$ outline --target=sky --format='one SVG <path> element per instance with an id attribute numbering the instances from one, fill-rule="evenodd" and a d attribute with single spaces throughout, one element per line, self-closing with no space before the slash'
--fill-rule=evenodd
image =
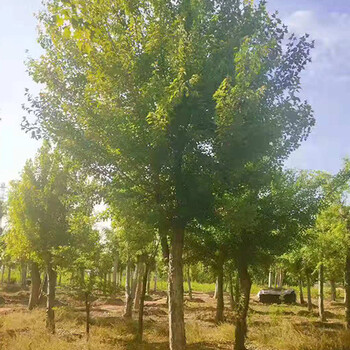
<path id="1" fill-rule="evenodd" d="M 302 97 L 310 102 L 315 113 L 316 124 L 308 140 L 296 151 L 291 155 L 286 165 L 293 168 L 323 170 L 335 173 L 341 168 L 343 158 L 350 155 L 350 0 L 268 0 L 268 8 L 271 12 L 277 10 L 283 22 L 289 26 L 290 31 L 300 35 L 308 32 L 317 44 L 312 54 L 313 61 L 302 75 Z M 35 94 L 39 89 L 27 75 L 24 63 L 28 56 L 39 57 L 41 50 L 37 42 L 36 19 L 33 15 L 41 8 L 41 0 L 0 0 L 0 162 L 0 184 L 17 178 L 27 159 L 33 157 L 40 144 L 22 131 L 20 125 L 24 112 L 21 107 L 26 101 L 24 93 L 26 87 Z"/>

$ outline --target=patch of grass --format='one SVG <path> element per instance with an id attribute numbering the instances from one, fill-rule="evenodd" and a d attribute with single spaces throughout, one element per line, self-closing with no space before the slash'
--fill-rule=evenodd
<path id="1" fill-rule="evenodd" d="M 234 339 L 234 328 L 233 324 L 223 323 L 217 326 L 213 326 L 209 327 L 205 323 L 193 321 L 186 324 L 186 332 L 187 340 L 189 344 L 204 343 L 216 344 L 223 343 L 233 343 Z"/>

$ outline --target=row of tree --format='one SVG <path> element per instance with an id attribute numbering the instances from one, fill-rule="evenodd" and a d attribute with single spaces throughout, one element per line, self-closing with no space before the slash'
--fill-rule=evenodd
<path id="1" fill-rule="evenodd" d="M 126 299 L 124 317 L 131 318 L 133 308 L 139 311 L 138 339 L 142 341 L 143 329 L 143 311 L 146 292 L 150 289 L 151 271 L 156 276 L 164 276 L 169 262 L 168 242 L 164 242 L 158 228 L 141 221 L 135 221 L 133 215 L 126 217 L 117 208 L 109 207 L 102 216 L 93 213 L 94 206 L 103 198 L 104 187 L 85 174 L 68 158 L 45 142 L 34 161 L 28 161 L 19 180 L 11 183 L 5 208 L 7 219 L 6 229 L 2 237 L 2 268 L 8 265 L 10 277 L 12 264 L 21 265 L 22 285 L 26 285 L 26 266 L 30 265 L 31 291 L 28 308 L 32 309 L 39 304 L 45 294 L 47 302 L 47 327 L 51 332 L 55 332 L 54 307 L 58 272 L 60 286 L 62 276 L 70 276 L 70 286 L 74 295 L 85 301 L 87 317 L 86 330 L 89 335 L 91 301 L 100 294 L 115 295 L 115 291 L 125 288 Z M 348 271 L 346 263 L 350 246 L 348 226 L 349 215 L 348 208 L 343 204 L 349 176 L 349 165 L 347 161 L 344 169 L 334 177 L 324 173 L 314 173 L 285 171 L 276 173 L 268 187 L 256 197 L 249 197 L 245 191 L 240 195 L 225 198 L 225 207 L 206 224 L 195 222 L 188 226 L 184 249 L 189 297 L 192 298 L 191 275 L 200 280 L 200 273 L 191 270 L 207 268 L 211 277 L 202 279 L 207 282 L 216 279 L 216 323 L 224 322 L 224 282 L 228 285 L 232 309 L 237 313 L 236 326 L 243 336 L 242 348 L 247 330 L 246 320 L 249 304 L 252 275 L 257 283 L 264 284 L 268 279 L 259 280 L 257 276 L 265 275 L 275 265 L 275 283 L 281 287 L 283 270 L 289 274 L 289 282 L 299 281 L 300 285 L 300 302 L 303 303 L 302 285 L 306 278 L 308 295 L 308 308 L 312 310 L 311 289 L 314 279 L 315 271 L 319 270 L 319 309 L 321 321 L 325 321 L 323 299 L 324 269 L 333 289 L 332 299 L 335 299 L 335 285 L 345 277 L 345 285 L 348 289 Z M 112 228 L 108 230 L 96 230 L 96 221 L 107 217 L 112 219 Z M 346 322 L 350 324 L 348 298 L 346 304 L 347 315 Z M 159 256 L 159 247 L 163 243 L 163 254 Z M 245 270 L 241 266 L 243 257 L 246 264 Z M 269 275 L 269 288 L 273 279 Z"/>

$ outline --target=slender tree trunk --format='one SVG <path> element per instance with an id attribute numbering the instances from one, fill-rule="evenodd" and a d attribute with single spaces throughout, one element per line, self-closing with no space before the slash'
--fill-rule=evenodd
<path id="1" fill-rule="evenodd" d="M 136 290 L 134 302 L 134 309 L 137 310 L 139 309 L 140 301 L 142 291 L 143 281 L 144 269 L 144 264 L 143 262 L 139 262 L 138 265 L 138 272 L 136 281 Z"/>
<path id="2" fill-rule="evenodd" d="M 250 294 L 251 286 L 251 280 L 249 275 L 248 268 L 246 261 L 243 260 L 239 262 L 238 270 L 240 285 L 240 290 L 241 290 L 239 303 L 238 303 L 236 324 L 235 335 L 235 339 L 234 350 L 246 350 L 245 346 L 245 342 L 247 334 L 247 316 L 249 305 Z"/>
<path id="3" fill-rule="evenodd" d="M 148 269 L 147 281 L 146 294 L 149 295 L 150 295 L 150 291 L 151 279 L 152 275 L 151 277 L 151 271 L 152 270 Z"/>
<path id="4" fill-rule="evenodd" d="M 153 289 L 156 294 L 157 290 L 157 270 L 155 270 L 154 275 L 154 289 Z"/>
<path id="5" fill-rule="evenodd" d="M 117 251 L 115 258 L 114 257 L 113 270 L 113 274 L 112 279 L 113 287 L 116 288 L 118 287 L 118 283 L 117 278 L 119 263 L 119 254 Z"/>
<path id="6" fill-rule="evenodd" d="M 86 292 L 85 295 L 85 301 L 86 319 L 86 332 L 87 340 L 89 340 L 90 332 L 90 303 L 89 296 L 90 296 L 88 292 Z"/>
<path id="7" fill-rule="evenodd" d="M 312 303 L 311 288 L 311 284 L 310 277 L 309 273 L 306 274 L 307 282 L 307 297 L 308 309 L 311 313 L 313 307 Z"/>
<path id="8" fill-rule="evenodd" d="M 139 312 L 138 317 L 139 315 L 138 322 L 138 333 L 137 335 L 138 341 L 142 342 L 143 336 L 143 323 L 144 307 L 146 290 L 148 277 L 149 271 L 148 264 L 146 264 L 145 269 L 143 274 L 141 295 L 140 297 Z"/>
<path id="9" fill-rule="evenodd" d="M 268 288 L 272 288 L 272 277 L 273 279 L 272 274 L 272 270 L 270 267 L 269 271 L 268 284 Z"/>
<path id="10" fill-rule="evenodd" d="M 301 275 L 299 278 L 299 287 L 300 303 L 301 305 L 305 304 L 303 292 L 303 283 Z"/>
<path id="11" fill-rule="evenodd" d="M 188 289 L 189 299 L 192 300 L 192 291 L 191 280 L 190 271 L 190 267 L 188 267 L 187 270 L 187 277 Z"/>
<path id="12" fill-rule="evenodd" d="M 132 311 L 135 297 L 136 283 L 136 279 L 138 275 L 138 264 L 136 265 L 133 278 L 131 276 L 131 264 L 129 261 L 126 267 L 125 294 L 126 301 L 125 306 L 124 317 L 127 318 L 132 318 Z"/>
<path id="13" fill-rule="evenodd" d="M 131 263 L 128 261 L 126 268 L 126 276 L 125 289 L 125 293 L 126 301 L 124 315 L 122 315 L 126 318 L 132 318 L 133 294 L 132 296 L 131 274 Z"/>
<path id="14" fill-rule="evenodd" d="M 8 274 L 7 283 L 10 284 L 11 282 L 11 271 L 12 269 L 10 264 L 8 267 Z"/>
<path id="15" fill-rule="evenodd" d="M 24 262 L 22 262 L 21 265 L 21 286 L 22 288 L 26 288 L 27 286 L 27 264 Z"/>
<path id="16" fill-rule="evenodd" d="M 322 263 L 321 263 L 319 267 L 318 286 L 318 297 L 319 313 L 320 321 L 322 322 L 326 321 L 326 320 L 324 312 L 324 267 Z"/>
<path id="17" fill-rule="evenodd" d="M 241 293 L 240 285 L 240 281 L 238 273 L 237 272 L 235 279 L 235 301 L 237 306 L 240 301 Z"/>
<path id="18" fill-rule="evenodd" d="M 62 273 L 59 274 L 58 285 L 61 286 L 62 284 Z"/>
<path id="19" fill-rule="evenodd" d="M 169 280 L 168 284 L 169 292 L 169 338 L 170 350 L 184 350 L 186 345 L 185 326 L 184 322 L 183 289 L 183 262 L 182 258 L 184 241 L 184 228 L 174 228 L 172 236 L 172 241 L 169 258 Z"/>
<path id="20" fill-rule="evenodd" d="M 217 299 L 218 285 L 218 278 L 216 278 L 215 286 L 215 290 L 213 298 L 216 299 Z"/>
<path id="21" fill-rule="evenodd" d="M 345 303 L 345 317 L 346 325 L 347 329 L 350 329 L 350 282 L 350 250 L 348 250 L 346 259 L 345 274 L 345 296 L 346 294 Z"/>
<path id="22" fill-rule="evenodd" d="M 55 324 L 54 309 L 53 309 L 55 301 L 55 292 L 57 275 L 56 271 L 53 270 L 52 265 L 51 263 L 48 263 L 47 268 L 47 279 L 48 283 L 47 296 L 46 320 L 46 327 L 53 335 L 55 332 Z"/>
<path id="23" fill-rule="evenodd" d="M 38 266 L 38 264 L 32 261 L 31 266 L 31 288 L 28 309 L 31 310 L 38 305 L 39 301 L 40 291 L 41 281 L 40 274 Z"/>
<path id="24" fill-rule="evenodd" d="M 275 290 L 277 288 L 278 284 L 278 276 L 276 268 L 274 271 L 274 280 Z"/>
<path id="25" fill-rule="evenodd" d="M 44 272 L 43 277 L 41 282 L 42 282 L 40 289 L 39 301 L 42 301 L 48 290 L 48 279 L 47 272 Z"/>
<path id="26" fill-rule="evenodd" d="M 330 280 L 331 292 L 331 301 L 335 302 L 336 300 L 336 285 L 334 280 Z"/>
<path id="27" fill-rule="evenodd" d="M 121 288 L 122 285 L 123 279 L 123 270 L 124 269 L 120 268 L 119 276 L 119 280 L 118 284 Z"/>
<path id="28" fill-rule="evenodd" d="M 1 282 L 3 284 L 4 284 L 4 280 L 5 272 L 6 265 L 4 263 L 2 266 Z"/>
<path id="29" fill-rule="evenodd" d="M 229 275 L 229 286 L 230 302 L 231 309 L 233 312 L 236 308 L 236 304 L 234 294 L 233 280 L 231 272 Z"/>
<path id="30" fill-rule="evenodd" d="M 346 293 L 346 271 L 345 271 L 344 275 L 343 288 L 343 293 L 344 291 L 343 297 L 344 305 L 346 305 L 347 296 Z M 346 265 L 345 268 L 346 269 Z"/>
<path id="31" fill-rule="evenodd" d="M 223 264 L 220 263 L 220 266 L 218 267 L 217 286 L 217 299 L 216 316 L 215 321 L 216 319 L 216 323 L 222 323 L 224 319 L 224 299 L 223 292 L 224 294 L 223 286 L 224 282 L 223 273 Z"/>

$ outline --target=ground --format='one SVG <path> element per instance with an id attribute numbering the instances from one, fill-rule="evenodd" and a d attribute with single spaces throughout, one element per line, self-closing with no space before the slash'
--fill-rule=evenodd
<path id="1" fill-rule="evenodd" d="M 26 309 L 29 293 L 12 287 L 1 290 L 0 295 L 4 302 L 0 308 L 0 350 L 114 350 L 162 350 L 168 349 L 168 322 L 165 292 L 154 293 L 149 296 L 145 306 L 145 330 L 144 341 L 141 345 L 134 340 L 137 325 L 136 321 L 127 321 L 123 319 L 123 293 L 113 298 L 100 298 L 94 302 L 90 341 L 85 340 L 85 316 L 82 304 L 67 296 L 64 290 L 59 290 L 57 294 L 58 304 L 56 308 L 56 335 L 48 335 L 45 329 L 45 310 L 44 306 L 32 311 Z M 322 324 L 318 321 L 316 305 L 314 312 L 309 313 L 304 305 L 262 305 L 256 301 L 256 296 L 252 295 L 248 320 L 249 328 L 248 349 L 260 350 L 350 350 L 350 332 L 344 329 L 344 305 L 341 301 L 334 303 L 326 302 L 326 310 L 327 322 Z M 231 349 L 234 338 L 234 314 L 229 308 L 228 296 L 226 296 L 226 322 L 219 326 L 215 325 L 215 300 L 212 293 L 194 292 L 192 301 L 185 297 L 185 312 L 188 349 L 208 350 L 213 349 Z M 136 312 L 133 319 L 137 319 Z"/>

